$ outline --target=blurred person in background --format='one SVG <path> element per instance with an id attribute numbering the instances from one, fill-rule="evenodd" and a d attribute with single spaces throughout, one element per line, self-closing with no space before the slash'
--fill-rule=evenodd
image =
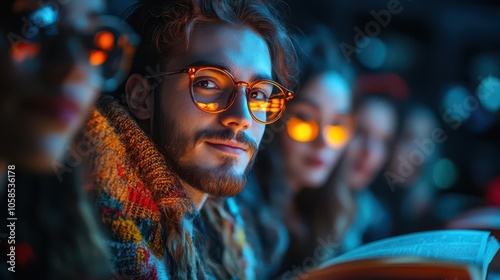
<path id="1" fill-rule="evenodd" d="M 433 135 L 440 126 L 435 114 L 427 106 L 411 104 L 405 111 L 401 110 L 402 115 L 399 119 L 401 126 L 399 134 L 396 138 L 393 153 L 387 168 L 384 172 L 384 181 L 379 181 L 379 196 L 385 205 L 389 206 L 392 219 L 392 235 L 396 235 L 435 228 L 439 225 L 434 213 L 438 189 L 433 180 L 433 172 L 435 165 L 441 154 L 440 140 L 434 141 Z"/>
<path id="2" fill-rule="evenodd" d="M 274 263 L 268 266 L 274 266 L 274 274 L 283 274 L 287 277 L 293 276 L 292 266 L 297 265 L 301 266 L 306 257 L 315 257 L 317 247 L 322 246 L 322 251 L 316 260 L 315 265 L 336 255 L 338 246 L 349 224 L 352 205 L 348 192 L 342 180 L 342 168 L 339 162 L 352 133 L 353 123 L 351 115 L 352 83 L 354 79 L 353 69 L 344 63 L 335 51 L 336 47 L 330 29 L 320 26 L 307 35 L 296 38 L 299 56 L 300 82 L 301 86 L 295 99 L 290 103 L 283 121 L 276 125 L 270 127 L 266 133 L 268 138 L 263 143 L 263 149 L 256 160 L 255 177 L 251 182 L 261 187 L 249 186 L 240 197 L 255 213 L 259 213 L 259 208 L 269 205 L 274 216 L 274 221 L 270 220 L 268 225 L 259 225 L 264 257 L 275 256 Z M 288 236 L 279 230 L 280 220 L 284 221 Z M 255 200 L 256 193 L 264 198 Z"/>
<path id="3" fill-rule="evenodd" d="M 102 88 L 106 87 L 109 81 L 119 77 L 133 52 L 133 47 L 123 40 L 121 47 L 109 45 L 117 42 L 106 40 L 106 46 L 100 45 L 99 35 L 109 35 L 112 29 L 116 36 L 125 36 L 126 28 L 114 28 L 120 19 L 102 15 L 106 3 L 100 0 L 79 1 L 35 1 L 7 0 L 0 4 L 0 103 L 0 127 L 3 132 L 0 142 L 0 172 L 2 180 L 0 187 L 4 217 L 7 213 L 7 205 L 13 205 L 8 217 L 15 217 L 15 245 L 2 236 L 2 243 L 9 244 L 3 248 L 1 270 L 2 279 L 70 279 L 109 278 L 110 273 L 103 239 L 84 192 L 84 184 L 77 165 L 61 171 L 70 150 L 70 144 Z M 119 69 L 111 69 L 103 55 L 117 65 Z M 16 260 L 9 264 L 12 258 L 5 255 L 12 254 L 13 248 Z M 104 24 L 110 20 L 114 22 L 111 27 Z M 127 47 L 128 56 L 124 53 Z"/>
<path id="4" fill-rule="evenodd" d="M 366 239 L 370 241 L 388 236 L 390 231 L 390 222 L 387 211 L 369 188 L 371 184 L 387 162 L 394 139 L 397 126 L 397 112 L 393 101 L 382 95 L 361 94 L 356 100 L 354 106 L 354 113 L 356 125 L 356 131 L 346 150 L 346 183 L 355 200 L 355 218 L 342 244 L 343 250 L 349 250 L 363 244 Z"/>

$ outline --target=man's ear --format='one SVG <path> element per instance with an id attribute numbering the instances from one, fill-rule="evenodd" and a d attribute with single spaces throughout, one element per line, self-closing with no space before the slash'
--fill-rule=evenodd
<path id="1" fill-rule="evenodd" d="M 152 99 L 150 95 L 152 93 L 150 87 L 146 78 L 139 74 L 133 74 L 127 79 L 125 87 L 126 101 L 129 109 L 133 116 L 140 120 L 147 120 L 151 118 L 153 109 Z"/>

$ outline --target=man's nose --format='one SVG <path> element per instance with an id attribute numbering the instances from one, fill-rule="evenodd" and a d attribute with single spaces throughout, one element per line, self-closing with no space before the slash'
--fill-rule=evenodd
<path id="1" fill-rule="evenodd" d="M 235 100 L 232 105 L 225 111 L 220 113 L 220 121 L 223 125 L 228 127 L 236 131 L 241 130 L 245 130 L 250 128 L 253 120 L 247 104 L 246 86 L 238 86 L 235 92 L 233 92 Z"/>

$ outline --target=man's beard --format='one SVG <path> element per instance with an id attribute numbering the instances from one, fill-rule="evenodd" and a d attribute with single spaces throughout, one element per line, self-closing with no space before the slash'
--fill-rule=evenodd
<path id="1" fill-rule="evenodd" d="M 204 193 L 219 197 L 224 197 L 233 196 L 241 192 L 246 183 L 248 173 L 252 166 L 256 156 L 257 144 L 242 132 L 236 134 L 230 129 L 215 131 L 206 129 L 198 131 L 194 137 L 190 138 L 186 135 L 182 133 L 177 124 L 162 116 L 158 117 L 153 129 L 153 134 L 155 142 L 159 147 L 161 153 L 165 156 L 167 164 L 181 179 L 194 188 Z M 210 140 L 226 140 L 235 139 L 239 142 L 248 145 L 250 154 L 250 160 L 243 174 L 239 175 L 234 174 L 234 170 L 232 166 L 236 164 L 236 159 L 231 157 L 226 157 L 222 159 L 220 165 L 216 167 L 203 167 L 195 163 L 182 163 L 182 159 L 189 151 L 193 151 L 196 145 L 201 141 Z M 161 113 L 156 115 L 164 115 Z"/>

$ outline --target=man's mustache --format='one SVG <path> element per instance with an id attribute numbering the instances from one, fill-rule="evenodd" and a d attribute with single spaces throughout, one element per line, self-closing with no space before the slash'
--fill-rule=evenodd
<path id="1" fill-rule="evenodd" d="M 248 135 L 241 131 L 237 134 L 233 131 L 229 129 L 226 130 L 221 130 L 217 131 L 211 130 L 202 130 L 198 131 L 195 135 L 195 143 L 202 141 L 211 140 L 228 141 L 233 139 L 240 143 L 247 145 L 249 150 L 253 156 L 258 147 L 257 143 L 251 139 Z"/>

